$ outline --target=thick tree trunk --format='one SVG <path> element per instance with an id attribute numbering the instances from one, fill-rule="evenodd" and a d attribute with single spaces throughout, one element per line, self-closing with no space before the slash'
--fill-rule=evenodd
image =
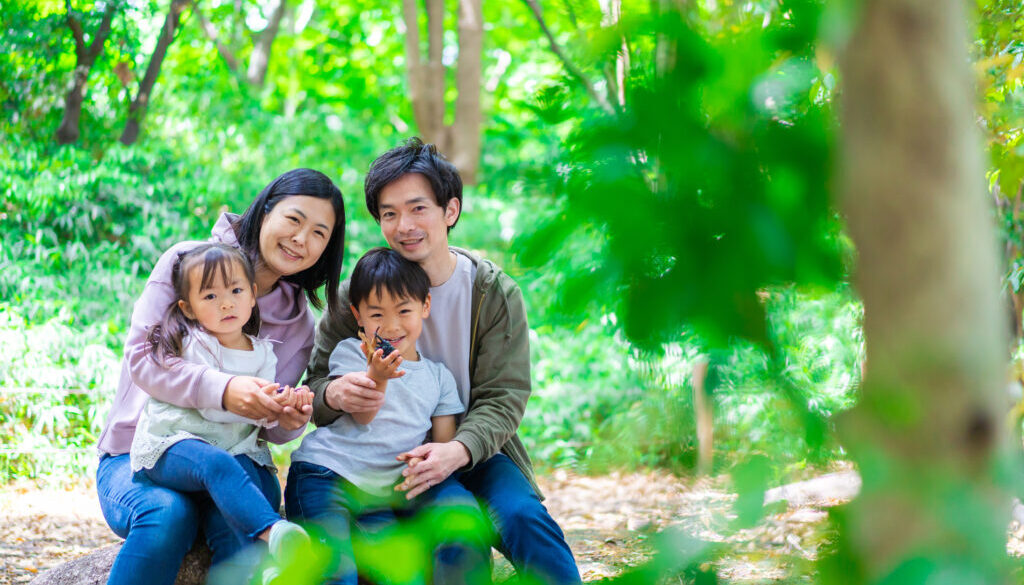
<path id="1" fill-rule="evenodd" d="M 167 51 L 174 39 L 176 31 L 180 23 L 180 17 L 189 0 L 172 0 L 171 4 L 157 43 L 144 76 L 140 84 L 138 92 L 129 109 L 128 118 L 120 140 L 124 145 L 132 145 L 137 139 L 148 107 L 151 94 Z"/>
<path id="2" fill-rule="evenodd" d="M 56 133 L 56 139 L 59 144 L 69 144 L 78 140 L 80 133 L 80 118 L 89 76 L 93 65 L 101 52 L 111 28 L 112 19 L 116 12 L 119 3 L 111 1 L 107 5 L 101 22 L 89 46 L 85 44 L 84 32 L 80 21 L 72 14 L 70 2 L 67 2 L 67 20 L 75 41 L 76 64 L 72 88 L 66 96 L 66 104 L 63 119 Z"/>
<path id="3" fill-rule="evenodd" d="M 1005 352 L 1005 324 L 999 306 L 997 246 L 984 190 L 981 150 L 972 115 L 975 96 L 966 50 L 968 45 L 967 8 L 963 0 L 869 0 L 862 5 L 861 21 L 843 56 L 844 203 L 849 229 L 858 250 L 857 287 L 864 301 L 867 366 L 860 402 L 840 425 L 841 436 L 863 477 L 863 493 L 844 513 L 841 549 L 860 562 L 860 574 L 846 574 L 845 583 L 922 583 L 930 577 L 961 582 L 1005 583 L 1005 531 L 1009 517 L 1009 498 L 995 485 L 993 467 L 1005 443 L 1001 412 Z"/>
<path id="4" fill-rule="evenodd" d="M 459 53 L 456 82 L 457 92 L 455 115 L 452 136 L 452 161 L 459 170 L 465 184 L 475 184 L 481 151 L 481 126 L 482 122 L 481 95 L 483 30 L 482 7 L 482 0 L 460 0 L 458 33 Z"/>
<path id="5" fill-rule="evenodd" d="M 287 0 L 281 0 L 272 13 L 266 27 L 256 38 L 250 60 L 246 78 L 251 85 L 262 87 L 264 83 L 272 50 L 273 43 L 279 31 L 281 22 L 288 9 Z"/>

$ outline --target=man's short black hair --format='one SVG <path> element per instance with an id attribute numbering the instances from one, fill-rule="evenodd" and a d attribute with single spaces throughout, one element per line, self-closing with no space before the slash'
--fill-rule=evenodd
<path id="1" fill-rule="evenodd" d="M 380 297 L 385 290 L 396 298 L 410 298 L 425 302 L 429 293 L 430 283 L 428 276 L 420 265 L 405 258 L 391 248 L 378 247 L 372 249 L 362 256 L 354 268 L 350 279 L 349 296 L 350 303 L 358 309 L 360 303 L 368 298 L 372 290 Z"/>
<path id="2" fill-rule="evenodd" d="M 386 152 L 373 161 L 364 182 L 364 188 L 367 208 L 376 221 L 380 223 L 379 200 L 381 191 L 388 185 L 407 174 L 414 173 L 424 176 L 431 185 L 437 204 L 443 208 L 447 208 L 449 201 L 454 198 L 458 200 L 461 208 L 463 187 L 462 179 L 454 165 L 441 154 L 433 144 L 424 144 L 417 136 L 407 140 L 401 145 Z M 457 216 L 455 222 L 448 228 L 449 232 L 458 220 Z"/>

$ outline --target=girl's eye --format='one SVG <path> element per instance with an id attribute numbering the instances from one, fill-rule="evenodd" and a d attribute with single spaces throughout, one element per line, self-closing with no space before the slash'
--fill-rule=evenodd
<path id="1" fill-rule="evenodd" d="M 245 291 L 244 290 L 244 289 L 240 287 L 236 287 L 233 291 L 232 290 L 233 294 L 240 294 Z"/>
<path id="2" fill-rule="evenodd" d="M 202 298 L 205 300 L 211 300 L 215 299 L 216 295 L 212 293 L 209 293 Z"/>

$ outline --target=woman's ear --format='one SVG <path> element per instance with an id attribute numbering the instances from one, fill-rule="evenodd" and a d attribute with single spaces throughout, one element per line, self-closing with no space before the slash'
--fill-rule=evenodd
<path id="1" fill-rule="evenodd" d="M 190 305 L 185 301 L 180 298 L 177 302 L 179 308 L 186 317 L 190 319 L 195 320 L 195 314 L 191 310 Z"/>

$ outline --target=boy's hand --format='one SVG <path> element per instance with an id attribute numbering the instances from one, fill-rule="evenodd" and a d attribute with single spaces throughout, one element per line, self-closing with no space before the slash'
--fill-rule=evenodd
<path id="1" fill-rule="evenodd" d="M 376 380 L 387 380 L 397 378 L 404 375 L 406 371 L 399 371 L 398 369 L 402 362 L 402 358 L 398 351 L 393 352 L 388 356 L 384 358 L 382 349 L 377 349 L 370 355 L 367 373 L 372 378 Z"/>

